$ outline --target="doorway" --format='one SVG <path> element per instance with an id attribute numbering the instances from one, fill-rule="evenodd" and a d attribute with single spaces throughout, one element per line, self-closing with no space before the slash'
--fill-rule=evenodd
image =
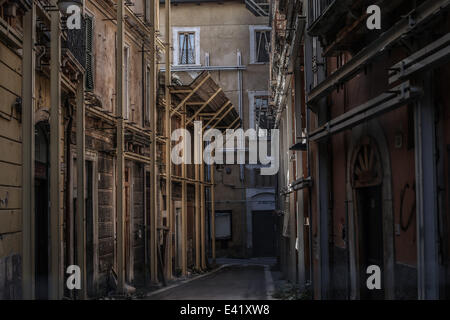
<path id="1" fill-rule="evenodd" d="M 86 221 L 85 219 L 86 241 L 86 262 L 87 292 L 89 296 L 95 296 L 95 285 L 94 276 L 95 272 L 94 267 L 94 227 L 95 223 L 94 214 L 94 183 L 93 176 L 94 172 L 93 167 L 93 161 L 85 161 L 86 178 L 85 209 L 85 213 Z"/>
<path id="2" fill-rule="evenodd" d="M 124 189 L 125 195 L 125 267 L 126 281 L 131 284 L 132 278 L 131 247 L 130 239 L 131 217 L 131 205 L 132 201 L 131 196 L 131 170 L 128 166 L 125 169 Z"/>
<path id="3" fill-rule="evenodd" d="M 276 215 L 271 211 L 252 211 L 252 229 L 253 251 L 253 257 L 276 257 Z"/>
<path id="4" fill-rule="evenodd" d="M 36 125 L 35 140 L 35 260 L 35 297 L 39 300 L 45 300 L 49 298 L 48 293 L 49 267 L 49 185 L 48 172 L 49 166 L 48 162 L 49 156 L 49 128 L 47 122 L 41 122 Z"/>
<path id="5" fill-rule="evenodd" d="M 382 189 L 380 185 L 375 187 L 361 188 L 357 192 L 359 212 L 358 216 L 360 233 L 359 234 L 359 251 L 360 257 L 361 277 L 360 281 L 361 287 L 361 299 L 384 299 L 383 278 L 381 278 L 381 282 L 382 286 L 381 290 L 369 290 L 366 283 L 368 275 L 366 273 L 368 266 L 375 265 L 380 267 L 381 271 L 381 277 L 383 277 L 384 271 L 383 241 L 382 200 Z"/>

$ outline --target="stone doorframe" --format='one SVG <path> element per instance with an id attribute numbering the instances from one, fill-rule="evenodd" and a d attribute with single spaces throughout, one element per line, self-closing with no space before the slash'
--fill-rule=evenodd
<path id="1" fill-rule="evenodd" d="M 383 237 L 384 281 L 385 299 L 395 299 L 395 285 L 394 287 L 395 271 L 394 218 L 392 188 L 392 174 L 391 169 L 390 154 L 386 138 L 382 129 L 377 119 L 374 119 L 353 128 L 351 132 L 352 138 L 348 148 L 347 160 L 346 183 L 346 198 L 348 205 L 347 213 L 348 229 L 348 243 L 350 262 L 350 299 L 360 299 L 360 274 L 366 270 L 360 270 L 357 249 L 357 239 L 359 230 L 356 225 L 355 216 L 358 214 L 355 211 L 354 199 L 356 189 L 352 188 L 351 171 L 353 154 L 362 139 L 367 136 L 371 137 L 377 144 L 383 173 L 382 185 L 383 231 Z"/>

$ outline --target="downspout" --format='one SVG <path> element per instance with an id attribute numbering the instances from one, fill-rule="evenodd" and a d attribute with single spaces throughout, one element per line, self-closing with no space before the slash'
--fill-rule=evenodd
<path id="1" fill-rule="evenodd" d="M 242 72 L 239 68 L 238 71 L 238 106 L 239 116 L 242 121 L 243 117 L 242 106 L 243 104 L 243 89 L 242 76 Z M 242 60 L 241 53 L 238 49 L 237 54 L 237 66 L 240 67 L 242 66 Z M 240 182 L 244 181 L 244 167 L 241 163 L 240 168 Z"/>
<path id="2" fill-rule="evenodd" d="M 239 116 L 242 122 L 242 126 L 244 126 L 243 117 L 243 95 L 242 70 L 239 69 L 240 66 L 242 66 L 242 59 L 240 50 L 238 48 L 237 53 L 237 63 L 238 69 L 237 73 L 238 81 L 238 108 Z M 246 227 L 242 229 L 242 252 L 244 257 L 247 257 L 248 251 L 248 244 L 246 235 L 248 220 L 247 222 L 247 217 L 249 213 L 248 210 L 249 210 L 247 205 L 245 205 L 245 210 L 241 211 L 243 213 L 241 217 L 241 224 Z M 244 167 L 241 163 L 239 166 L 239 177 L 242 184 L 244 181 Z M 246 189 L 244 185 L 244 188 L 241 188 L 241 196 L 242 200 L 246 201 Z"/>

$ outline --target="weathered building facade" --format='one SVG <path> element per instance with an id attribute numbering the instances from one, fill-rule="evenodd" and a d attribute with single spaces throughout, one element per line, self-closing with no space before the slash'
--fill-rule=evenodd
<path id="1" fill-rule="evenodd" d="M 267 123 L 262 123 L 268 108 L 268 85 L 270 30 L 268 23 L 268 3 L 264 1 L 182 1 L 172 1 L 171 26 L 171 34 L 173 46 L 172 70 L 174 75 L 183 82 L 188 82 L 204 71 L 210 72 L 211 76 L 231 102 L 240 116 L 242 129 L 268 129 Z M 224 164 L 215 166 L 214 172 L 216 187 L 215 206 L 216 248 L 218 257 L 231 257 L 274 256 L 276 250 L 273 226 L 273 213 L 275 209 L 274 176 L 263 176 L 259 174 L 260 165 L 236 165 Z M 165 15 L 162 1 L 160 17 Z M 257 228 L 253 233 L 253 223 Z M 211 221 L 207 227 L 211 228 Z"/>
<path id="2" fill-rule="evenodd" d="M 449 242 L 448 173 L 448 145 L 446 107 L 450 99 L 444 85 L 449 74 L 448 58 L 450 54 L 448 17 L 449 1 L 381 1 L 377 3 L 381 11 L 381 29 L 370 29 L 366 21 L 376 13 L 367 9 L 374 3 L 366 1 L 273 1 L 271 14 L 274 36 L 272 40 L 271 79 L 272 106 L 277 113 L 277 126 L 283 133 L 279 153 L 286 156 L 279 177 L 279 208 L 283 213 L 284 228 L 280 234 L 284 244 L 281 254 L 285 275 L 303 288 L 309 287 L 315 299 L 448 299 L 448 248 Z M 366 281 L 372 272 L 367 267 L 377 265 L 381 272 L 381 290 L 369 290 Z"/>
<path id="3" fill-rule="evenodd" d="M 1 63 L 0 148 L 5 151 L 0 157 L 0 299 L 29 299 L 94 298 L 111 292 L 128 293 L 131 289 L 165 282 L 195 269 L 206 269 L 206 241 L 214 238 L 214 225 L 206 231 L 206 221 L 212 221 L 205 211 L 208 192 L 208 208 L 214 209 L 214 174 L 200 165 L 176 165 L 171 163 L 172 130 L 176 128 L 192 128 L 192 121 L 202 117 L 208 118 L 210 128 L 236 128 L 240 126 L 239 116 L 233 105 L 207 72 L 186 83 L 172 82 L 170 67 L 162 61 L 171 61 L 170 38 L 160 38 L 159 2 L 146 0 L 130 2 L 120 1 L 76 1 L 81 9 L 80 28 L 68 29 L 64 12 L 67 1 L 2 1 L 1 6 L 0 28 Z M 72 290 L 65 284 L 73 264 L 81 270 L 81 290 Z M 165 26 L 170 26 L 170 14 L 166 14 Z M 225 115 L 222 105 L 230 107 Z"/>

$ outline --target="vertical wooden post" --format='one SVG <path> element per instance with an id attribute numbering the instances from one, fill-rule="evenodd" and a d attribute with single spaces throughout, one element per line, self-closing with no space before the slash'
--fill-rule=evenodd
<path id="1" fill-rule="evenodd" d="M 165 94 L 166 106 L 165 111 L 166 135 L 166 211 L 169 224 L 169 238 L 167 244 L 169 248 L 168 253 L 167 274 L 167 279 L 172 279 L 172 265 L 173 245 L 174 223 L 172 208 L 172 194 L 171 159 L 170 160 L 171 152 L 171 98 L 169 85 L 171 85 L 171 65 L 170 61 L 171 45 L 170 4 L 170 0 L 165 0 L 165 26 L 166 48 L 165 57 L 166 61 L 165 84 Z"/>
<path id="2" fill-rule="evenodd" d="M 86 248 L 85 244 L 86 242 L 85 223 L 86 219 L 85 214 L 85 120 L 84 87 L 85 79 L 84 73 L 78 83 L 76 97 L 76 132 L 77 154 L 77 236 L 77 263 L 81 270 L 81 289 L 79 293 L 79 299 L 87 299 L 87 291 L 86 284 L 87 286 L 86 263 Z"/>
<path id="3" fill-rule="evenodd" d="M 185 133 L 183 133 L 183 153 L 182 176 L 182 210 L 181 214 L 182 234 L 182 275 L 186 275 L 187 271 L 187 193 L 186 171 L 186 153 L 191 151 L 187 149 L 188 145 L 186 141 L 187 137 Z M 182 126 L 186 131 L 186 107 L 185 103 L 183 107 L 182 120 Z"/>
<path id="4" fill-rule="evenodd" d="M 23 225 L 22 232 L 22 268 L 22 278 L 23 298 L 27 300 L 34 299 L 35 265 L 34 243 L 35 235 L 34 224 L 35 226 L 34 187 L 34 152 L 35 143 L 34 138 L 35 134 L 34 111 L 35 87 L 35 67 L 36 57 L 35 53 L 36 21 L 36 7 L 32 1 L 30 10 L 26 12 L 24 19 L 23 59 L 22 94 L 23 104 L 22 121 L 22 146 L 23 158 L 22 181 L 22 221 Z"/>
<path id="5" fill-rule="evenodd" d="M 213 163 L 210 167 L 211 187 L 211 236 L 212 254 L 212 258 L 214 262 L 216 258 L 215 241 L 215 175 L 215 168 Z"/>
<path id="6" fill-rule="evenodd" d="M 203 159 L 200 166 L 200 207 L 201 213 L 200 224 L 201 232 L 200 230 L 201 240 L 201 267 L 202 269 L 206 269 L 206 248 L 205 225 L 205 183 L 205 167 Z M 203 150 L 203 141 L 201 141 L 201 153 Z"/>
<path id="7" fill-rule="evenodd" d="M 200 166 L 194 158 L 195 178 L 195 267 L 199 270 L 201 266 L 201 256 L 200 235 L 201 231 L 200 230 L 200 217 L 201 213 L 200 204 L 200 176 L 199 172 L 200 170 Z M 197 127 L 195 124 L 194 128 L 194 149 L 195 155 L 198 157 L 199 150 L 200 146 L 197 146 L 195 143 L 198 139 L 198 137 L 201 133 L 202 128 L 201 125 Z"/>
<path id="8" fill-rule="evenodd" d="M 61 156 L 60 152 L 61 136 L 61 109 L 60 111 L 61 93 L 61 37 L 60 12 L 56 10 L 50 13 L 51 18 L 50 45 L 51 66 L 50 67 L 50 91 L 51 97 L 50 120 L 50 237 L 51 241 L 50 260 L 49 293 L 49 298 L 54 300 L 61 298 L 61 286 L 62 282 L 60 278 L 62 269 L 60 247 L 61 243 L 61 209 L 60 205 L 61 187 Z M 57 1 L 53 1 L 52 4 L 57 6 Z"/>
<path id="9" fill-rule="evenodd" d="M 116 96 L 117 110 L 116 110 L 118 119 L 117 124 L 117 164 L 116 168 L 117 172 L 117 186 L 116 190 L 117 212 L 117 256 L 118 268 L 117 272 L 118 278 L 118 292 L 124 292 L 125 280 L 125 241 L 124 237 L 125 233 L 125 219 L 124 215 L 125 211 L 124 176 L 125 165 L 124 154 L 124 111 L 123 72 L 124 54 L 124 0 L 118 0 L 117 13 L 117 34 L 116 59 Z"/>
<path id="10" fill-rule="evenodd" d="M 156 216 L 158 211 L 157 206 L 158 188 L 157 190 L 158 182 L 156 173 L 157 169 L 156 157 L 157 149 L 157 140 L 156 138 L 157 122 L 156 93 L 157 73 L 155 36 L 156 26 L 155 27 L 156 19 L 156 5 L 159 0 L 145 0 L 151 2 L 150 15 L 150 23 L 151 27 L 150 40 L 150 77 L 151 81 L 149 89 L 150 93 L 151 127 L 151 171 L 150 173 L 151 177 L 150 188 L 151 192 L 150 217 L 150 268 L 151 282 L 158 282 L 157 275 L 157 220 Z"/>

